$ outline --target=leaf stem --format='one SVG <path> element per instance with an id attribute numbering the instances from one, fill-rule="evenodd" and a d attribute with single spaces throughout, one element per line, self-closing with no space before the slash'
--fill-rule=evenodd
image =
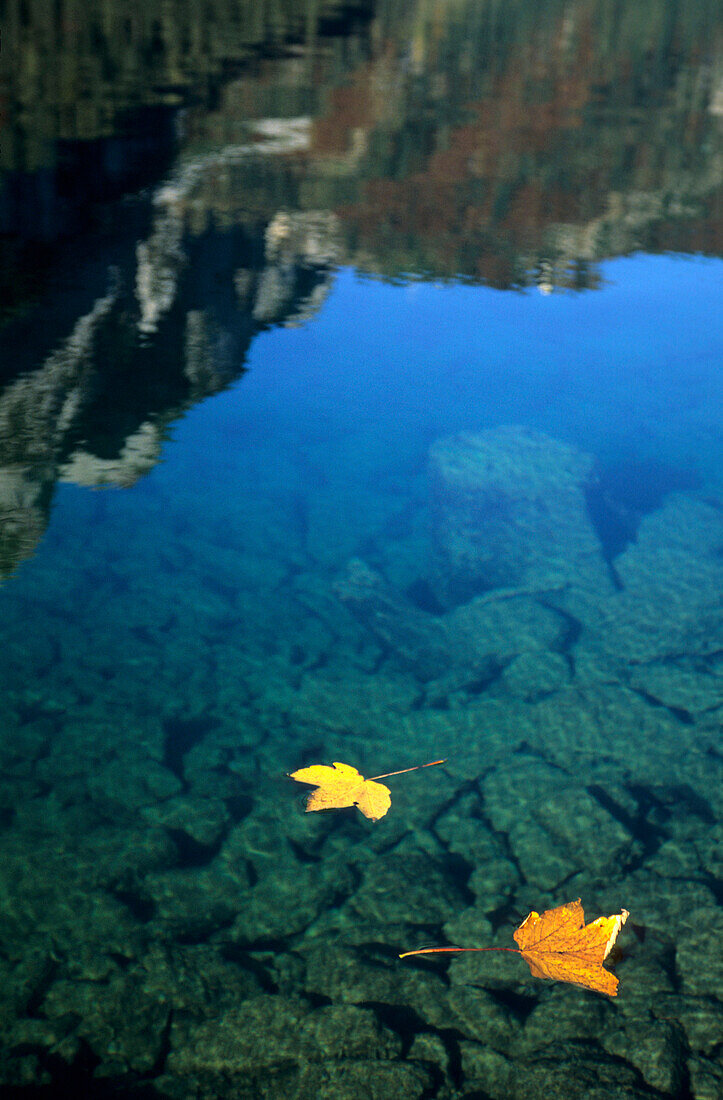
<path id="1" fill-rule="evenodd" d="M 522 953 L 519 949 L 515 949 L 504 947 L 491 947 L 475 948 L 453 947 L 442 947 L 440 948 L 427 948 L 414 950 L 402 953 L 397 957 L 402 958 L 416 955 L 438 953 L 473 952 L 499 952 Z"/>
<path id="2" fill-rule="evenodd" d="M 389 773 L 385 773 L 373 777 L 369 777 L 371 781 L 401 774 L 415 770 L 440 764 L 446 762 L 446 758 L 444 759 L 438 760 L 420 765 L 395 771 Z"/>

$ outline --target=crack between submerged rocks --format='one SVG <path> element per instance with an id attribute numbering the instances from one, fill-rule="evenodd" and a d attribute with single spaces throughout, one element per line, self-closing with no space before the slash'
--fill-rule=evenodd
<path id="1" fill-rule="evenodd" d="M 628 682 L 627 688 L 633 693 L 649 705 L 657 709 L 663 709 L 682 724 L 690 726 L 695 724 L 695 720 L 692 714 L 684 708 L 668 704 L 658 698 L 649 692 L 642 688 L 636 687 Z"/>

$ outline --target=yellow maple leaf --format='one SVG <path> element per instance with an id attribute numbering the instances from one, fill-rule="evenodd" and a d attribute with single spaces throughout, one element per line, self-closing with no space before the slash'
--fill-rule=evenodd
<path id="1" fill-rule="evenodd" d="M 512 935 L 519 948 L 427 948 L 403 953 L 400 958 L 412 955 L 472 951 L 505 951 L 521 954 L 529 966 L 532 976 L 566 982 L 612 996 L 617 996 L 618 979 L 601 965 L 607 958 L 629 913 L 623 908 L 619 914 L 598 918 L 586 925 L 581 900 L 577 900 L 541 913 L 532 911 Z"/>
<path id="2" fill-rule="evenodd" d="M 317 788 L 308 795 L 305 812 L 356 806 L 364 816 L 375 822 L 386 814 L 391 804 L 391 794 L 390 789 L 376 780 L 445 762 L 440 760 L 426 764 L 366 779 L 353 766 L 335 761 L 332 766 L 324 765 L 311 765 L 289 774 L 291 778 L 299 782 L 311 784 Z"/>
<path id="3" fill-rule="evenodd" d="M 306 812 L 347 807 L 356 805 L 363 815 L 373 820 L 377 820 L 386 814 L 391 804 L 391 792 L 385 785 L 363 777 L 353 766 L 335 761 L 331 767 L 324 765 L 312 765 L 298 770 L 290 774 L 291 778 L 297 781 L 316 785 L 316 789 L 309 793 L 306 804 Z"/>

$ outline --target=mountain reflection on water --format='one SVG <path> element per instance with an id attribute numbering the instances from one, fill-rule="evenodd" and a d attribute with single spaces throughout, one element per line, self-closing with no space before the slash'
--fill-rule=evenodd
<path id="1" fill-rule="evenodd" d="M 2 584 L 0 819 L 6 863 L 0 878 L 0 1084 L 12 1095 L 318 1098 L 718 1097 L 721 1093 L 717 864 L 721 697 L 720 339 L 715 318 L 723 239 L 723 33 L 715 0 L 447 0 L 129 2 L 0 0 L 0 573 Z M 628 908 L 617 1002 L 514 974 L 505 955 L 397 963 L 397 952 L 429 942 L 506 946 L 519 919 L 581 894 L 590 918 Z M 449 764 L 400 779 L 388 817 L 372 826 L 350 814 L 305 816 L 280 777 L 302 764 L 343 759 L 374 775 L 445 756 Z"/>
<path id="2" fill-rule="evenodd" d="M 5 379 L 0 408 L 5 459 L 3 571 L 31 552 L 44 526 L 53 483 L 59 476 L 85 484 L 129 484 L 156 461 L 164 427 L 191 403 L 222 388 L 239 372 L 254 334 L 268 325 L 301 323 L 318 309 L 340 263 L 381 276 L 482 281 L 497 287 L 595 288 L 600 260 L 638 250 L 721 253 L 721 79 L 717 4 L 702 2 L 682 5 L 604 3 L 379 5 L 380 9 L 288 6 L 261 16 L 254 4 L 206 5 L 202 22 L 183 6 L 133 5 L 122 13 L 93 2 L 83 20 L 62 4 L 51 19 L 44 4 L 7 3 L 4 22 L 8 58 L 0 192 L 5 314 L 0 343 Z M 143 182 L 151 189 L 134 198 L 127 191 Z M 170 174 L 165 183 L 152 183 L 165 164 Z"/>

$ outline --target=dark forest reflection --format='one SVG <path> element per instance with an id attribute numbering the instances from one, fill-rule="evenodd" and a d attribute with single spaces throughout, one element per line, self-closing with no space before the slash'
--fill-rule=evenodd
<path id="1" fill-rule="evenodd" d="M 365 259 L 371 270 L 482 278 L 501 286 L 529 278 L 536 265 L 550 279 L 561 262 L 584 270 L 563 277 L 585 285 L 587 263 L 632 248 L 714 251 L 720 249 L 720 32 L 717 5 L 707 0 L 685 5 L 591 0 L 543 5 L 482 3 L 374 5 L 343 24 L 340 6 L 287 3 L 263 15 L 255 4 L 205 5 L 202 19 L 192 4 L 135 4 L 119 12 L 97 0 L 94 17 L 80 19 L 73 5 L 58 5 L 51 19 L 44 4 L 2 4 L 6 59 L 1 222 L 7 232 L 48 240 L 75 226 L 80 206 L 147 179 L 180 148 L 193 153 L 249 141 L 249 123 L 303 119 L 293 165 L 250 183 L 257 214 L 268 219 L 279 206 L 333 210 L 343 217 L 346 260 Z M 212 207 L 249 207 L 243 192 Z M 173 114 L 188 107 L 181 123 Z"/>
<path id="2" fill-rule="evenodd" d="M 595 288 L 598 261 L 634 250 L 721 253 L 721 40 L 714 0 L 683 4 L 610 0 L 530 3 L 280 4 L 268 9 L 250 2 L 194 4 L 153 0 L 117 7 L 97 0 L 79 12 L 76 5 L 10 1 L 0 4 L 4 51 L 0 216 L 4 300 L 0 345 L 5 387 L 0 396 L 2 572 L 31 552 L 46 521 L 52 486 L 59 477 L 85 484 L 129 485 L 156 461 L 165 426 L 185 408 L 239 376 L 253 335 L 269 325 L 299 323 L 317 310 L 340 263 L 384 277 L 459 278 L 500 287 Z"/>

